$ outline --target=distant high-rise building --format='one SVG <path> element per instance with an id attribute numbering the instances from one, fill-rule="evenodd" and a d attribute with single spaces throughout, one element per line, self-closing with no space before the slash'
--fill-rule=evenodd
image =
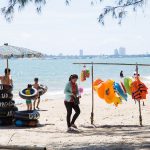
<path id="1" fill-rule="evenodd" d="M 124 47 L 120 47 L 118 52 L 120 56 L 121 55 L 123 55 L 121 56 L 126 55 L 126 49 Z"/>
<path id="2" fill-rule="evenodd" d="M 119 49 L 115 49 L 114 51 L 114 55 L 117 56 L 119 55 L 118 50 Z"/>
<path id="3" fill-rule="evenodd" d="M 79 55 L 82 56 L 83 56 L 83 49 L 82 49 L 79 51 Z"/>
<path id="4" fill-rule="evenodd" d="M 59 56 L 63 56 L 63 53 L 59 53 L 58 57 Z"/>

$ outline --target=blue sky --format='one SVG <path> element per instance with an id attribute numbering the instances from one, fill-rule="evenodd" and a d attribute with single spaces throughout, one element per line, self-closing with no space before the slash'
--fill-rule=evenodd
<path id="1" fill-rule="evenodd" d="M 68 54 L 78 54 L 80 49 L 83 49 L 85 54 L 112 54 L 114 49 L 121 46 L 126 48 L 128 54 L 133 54 L 150 52 L 150 44 L 149 40 L 150 32 L 149 25 L 150 27 L 150 5 L 148 4 L 144 9 L 144 13 L 142 9 L 135 13 L 131 12 L 128 13 L 128 17 L 124 21 L 120 27 L 110 16 L 106 20 L 106 24 L 103 28 L 98 22 L 97 19 L 102 9 L 102 5 L 98 5 L 90 6 L 90 0 L 72 0 L 71 5 L 66 7 L 64 0 L 48 0 L 47 4 L 43 8 L 42 14 L 38 15 L 33 9 L 34 5 L 30 5 L 24 9 L 20 12 L 15 14 L 14 19 L 11 23 L 6 22 L 4 18 L 0 15 L 0 45 L 3 45 L 3 43 L 7 42 L 12 45 L 29 48 L 35 50 L 40 51 L 44 53 L 51 54 L 57 54 L 61 53 Z M 0 1 L 0 5 L 1 7 L 5 0 Z"/>

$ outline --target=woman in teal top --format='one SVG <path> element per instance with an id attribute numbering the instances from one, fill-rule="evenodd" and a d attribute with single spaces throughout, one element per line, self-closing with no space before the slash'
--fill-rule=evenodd
<path id="1" fill-rule="evenodd" d="M 64 102 L 66 107 L 67 113 L 67 120 L 68 132 L 72 131 L 74 129 L 72 128 L 77 128 L 77 125 L 76 127 L 75 122 L 78 117 L 80 113 L 79 102 L 79 98 L 81 98 L 81 96 L 79 96 L 78 86 L 76 82 L 77 82 L 78 78 L 78 75 L 74 74 L 70 76 L 69 81 L 66 85 L 65 88 L 64 92 L 65 94 L 65 102 Z M 72 109 L 74 109 L 75 113 L 71 121 Z"/>

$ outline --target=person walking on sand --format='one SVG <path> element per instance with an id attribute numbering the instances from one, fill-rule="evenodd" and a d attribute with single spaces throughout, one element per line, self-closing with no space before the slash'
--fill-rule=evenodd
<path id="1" fill-rule="evenodd" d="M 74 74 L 70 76 L 69 81 L 66 85 L 65 88 L 64 92 L 65 94 L 65 99 L 64 103 L 67 111 L 67 122 L 68 130 L 66 131 L 70 132 L 75 130 L 75 127 L 77 130 L 77 125 L 76 127 L 75 122 L 79 115 L 80 115 L 79 100 L 82 97 L 80 96 L 79 95 L 78 86 L 76 82 L 77 82 L 78 78 L 78 75 Z M 72 109 L 74 109 L 75 113 L 71 121 Z"/>
<path id="2" fill-rule="evenodd" d="M 40 99 L 40 97 L 39 92 L 38 92 L 37 96 L 33 103 L 34 111 L 37 107 L 37 109 L 39 109 Z M 39 90 L 40 87 L 38 81 L 39 83 L 39 79 L 37 78 L 35 78 L 34 80 L 35 84 L 34 82 L 33 87 L 37 90 Z M 37 106 L 36 103 L 36 101 L 37 102 Z M 36 108 L 35 107 L 36 104 Z"/>
<path id="3" fill-rule="evenodd" d="M 123 71 L 121 70 L 120 74 L 120 78 L 124 78 Z"/>
<path id="4" fill-rule="evenodd" d="M 13 82 L 10 74 L 11 70 L 8 68 L 7 67 L 4 71 L 5 75 L 4 76 L 0 76 L 0 78 L 1 84 L 8 85 L 13 85 Z"/>

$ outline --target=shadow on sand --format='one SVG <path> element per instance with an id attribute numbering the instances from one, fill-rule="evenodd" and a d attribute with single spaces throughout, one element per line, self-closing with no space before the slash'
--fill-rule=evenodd
<path id="1" fill-rule="evenodd" d="M 15 125 L 5 126 L 1 126 L 0 129 L 6 130 L 4 129 L 8 130 L 9 129 L 30 129 L 41 128 L 47 126 L 54 126 L 56 124 L 52 124 L 48 123 L 46 124 L 39 124 L 35 127 L 26 127 L 28 126 L 20 127 L 16 127 Z"/>
<path id="2" fill-rule="evenodd" d="M 107 125 L 97 126 L 92 128 L 92 126 L 85 126 L 81 125 L 82 129 L 83 127 L 84 132 L 84 136 L 104 135 L 104 136 L 108 135 L 116 137 L 114 136 L 139 136 L 143 138 L 150 138 L 150 125 L 144 126 L 143 127 L 136 125 Z"/>
<path id="3" fill-rule="evenodd" d="M 118 143 L 112 144 L 108 143 L 96 145 L 87 145 L 87 143 L 85 143 L 82 145 L 79 146 L 81 147 L 73 147 L 67 148 L 69 147 L 65 147 L 61 150 L 138 150 L 140 149 L 145 150 L 149 150 L 150 148 L 150 142 L 144 142 L 139 144 L 131 143 L 128 144 L 124 143 Z M 88 146 L 83 146 L 86 145 Z"/>

